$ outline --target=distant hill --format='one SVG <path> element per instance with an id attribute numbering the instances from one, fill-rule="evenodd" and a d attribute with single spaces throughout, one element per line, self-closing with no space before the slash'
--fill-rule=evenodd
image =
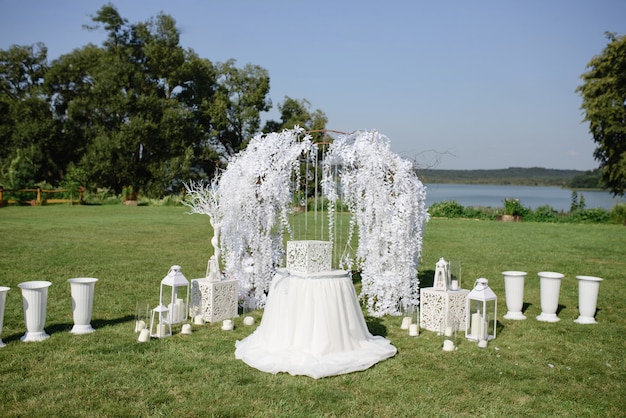
<path id="1" fill-rule="evenodd" d="M 589 171 L 551 169 L 536 167 L 528 168 L 514 167 L 504 169 L 476 170 L 449 170 L 435 169 L 415 170 L 419 177 L 423 183 L 487 184 L 510 185 L 523 185 L 571 187 L 575 179 L 589 175 Z"/>

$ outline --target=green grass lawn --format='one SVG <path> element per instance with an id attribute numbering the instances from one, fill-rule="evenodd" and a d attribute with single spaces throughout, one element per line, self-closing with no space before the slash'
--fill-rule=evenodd
<path id="1" fill-rule="evenodd" d="M 415 339 L 400 329 L 401 317 L 365 318 L 372 333 L 386 336 L 398 349 L 398 355 L 361 372 L 316 380 L 306 377 L 263 373 L 234 358 L 234 342 L 249 335 L 255 327 L 244 327 L 237 317 L 234 332 L 222 332 L 218 323 L 194 328 L 194 333 L 138 344 L 133 330 L 136 301 L 158 304 L 159 284 L 171 265 L 180 264 L 187 279 L 203 277 L 211 252 L 211 229 L 207 216 L 187 215 L 184 207 L 130 207 L 120 206 L 83 206 L 9 207 L 0 209 L 0 285 L 9 286 L 2 335 L 6 347 L 0 349 L 0 416 L 186 416 L 255 416 L 455 417 L 464 416 L 510 417 L 547 416 L 613 417 L 626 415 L 626 310 L 624 287 L 626 283 L 626 228 L 617 225 L 521 223 L 434 219 L 427 225 L 419 277 L 424 285 L 430 283 L 439 257 L 463 262 L 462 286 L 469 289 L 477 277 L 486 277 L 498 296 L 499 328 L 497 337 L 485 350 L 462 338 L 457 352 L 442 352 L 440 336 L 425 330 Z M 19 283 L 30 280 L 47 280 L 53 283 L 49 290 L 46 330 L 52 337 L 44 342 L 24 343 L 18 339 L 26 332 Z M 73 277 L 97 277 L 92 323 L 97 332 L 85 335 L 70 335 L 72 320 L 69 278 Z M 536 322 L 540 309 L 538 272 L 545 270 L 564 272 L 560 298 L 560 323 Z M 502 270 L 522 270 L 528 272 L 525 289 L 526 321 L 508 321 L 501 318 L 506 311 Z M 575 275 L 603 276 L 598 303 L 597 325 L 576 325 L 578 288 Z M 258 325 L 263 311 L 255 311 Z"/>

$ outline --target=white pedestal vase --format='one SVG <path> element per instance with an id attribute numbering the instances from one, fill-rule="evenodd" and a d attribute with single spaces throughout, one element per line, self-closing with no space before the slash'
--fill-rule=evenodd
<path id="1" fill-rule="evenodd" d="M 73 334 L 82 334 L 91 333 L 96 330 L 92 328 L 91 323 L 95 283 L 99 280 L 95 278 L 73 278 L 68 280 L 71 286 L 72 308 L 74 325 L 70 331 Z"/>
<path id="2" fill-rule="evenodd" d="M 579 293 L 578 297 L 579 313 L 579 317 L 574 322 L 581 324 L 596 324 L 595 316 L 597 304 L 597 300 L 600 283 L 603 279 L 601 278 L 590 276 L 584 276 L 576 276 L 578 280 Z"/>
<path id="3" fill-rule="evenodd" d="M 0 336 L 1 336 L 3 324 L 4 313 L 4 309 L 6 301 L 6 296 L 9 289 L 11 288 L 3 286 L 0 286 Z M 0 337 L 0 347 L 4 347 L 6 345 L 2 340 Z"/>
<path id="4" fill-rule="evenodd" d="M 538 274 L 540 278 L 540 297 L 542 313 L 536 317 L 537 320 L 547 322 L 557 322 L 561 319 L 557 318 L 556 312 L 558 308 L 558 304 L 560 291 L 561 280 L 565 275 L 557 272 L 539 272 Z"/>
<path id="5" fill-rule="evenodd" d="M 506 271 L 501 273 L 504 275 L 506 303 L 508 311 L 504 316 L 505 319 L 512 320 L 525 320 L 526 316 L 522 314 L 524 290 L 524 282 L 527 272 L 517 271 Z"/>
<path id="6" fill-rule="evenodd" d="M 21 339 L 24 342 L 31 342 L 47 340 L 49 336 L 44 330 L 46 315 L 48 288 L 52 283 L 47 281 L 29 281 L 18 284 L 18 286 L 22 291 L 22 296 L 24 308 L 24 314 L 27 331 Z"/>

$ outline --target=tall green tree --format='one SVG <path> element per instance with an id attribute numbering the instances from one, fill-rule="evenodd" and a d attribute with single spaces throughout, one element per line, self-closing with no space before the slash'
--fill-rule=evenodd
<path id="1" fill-rule="evenodd" d="M 43 44 L 39 43 L 33 46 L 13 46 L 8 50 L 0 50 L 0 181 L 5 187 L 12 188 L 32 187 L 38 182 L 54 183 L 62 177 L 62 167 L 67 158 L 57 150 L 57 141 L 60 125 L 53 117 L 43 86 L 48 69 L 47 60 L 47 49 Z"/>
<path id="2" fill-rule="evenodd" d="M 278 104 L 278 109 L 280 112 L 280 121 L 270 120 L 265 123 L 263 131 L 267 133 L 281 131 L 284 129 L 291 129 L 295 126 L 299 126 L 308 131 L 315 131 L 324 130 L 328 121 L 326 115 L 321 110 L 317 109 L 313 111 L 311 109 L 311 103 L 306 99 L 298 100 L 285 95 L 284 101 Z M 315 133 L 313 136 L 316 141 L 323 137 L 323 133 Z"/>
<path id="3" fill-rule="evenodd" d="M 612 33 L 606 33 L 609 42 L 602 52 L 591 60 L 587 66 L 587 71 L 581 76 L 583 83 L 576 90 L 583 98 L 582 107 L 585 113 L 585 121 L 589 123 L 589 130 L 597 144 L 594 154 L 595 159 L 599 161 L 602 172 L 603 183 L 610 189 L 613 194 L 623 196 L 626 191 L 626 36 L 619 37 Z"/>

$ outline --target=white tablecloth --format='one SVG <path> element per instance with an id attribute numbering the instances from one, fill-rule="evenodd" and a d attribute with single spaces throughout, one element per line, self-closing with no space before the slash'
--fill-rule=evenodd
<path id="1" fill-rule="evenodd" d="M 253 334 L 236 343 L 235 356 L 251 366 L 265 372 L 274 373 L 285 372 L 295 375 L 305 375 L 316 378 L 343 374 L 367 369 L 376 363 L 395 355 L 397 350 L 386 338 L 372 335 L 368 330 L 349 273 L 338 270 L 317 274 L 300 274 L 282 269 L 276 274 L 271 284 L 262 321 Z"/>

